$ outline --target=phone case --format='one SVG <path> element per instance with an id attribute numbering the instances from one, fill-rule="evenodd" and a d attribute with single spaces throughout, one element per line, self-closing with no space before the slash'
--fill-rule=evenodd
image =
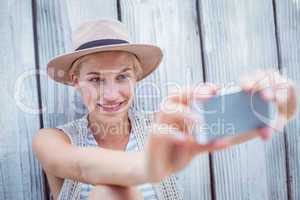
<path id="1" fill-rule="evenodd" d="M 257 128 L 264 127 L 270 123 L 273 111 L 274 110 L 269 102 L 264 101 L 260 96 L 258 92 L 250 95 L 245 92 L 239 88 L 235 87 L 230 90 L 226 90 L 222 92 L 218 95 L 213 97 L 205 102 L 193 102 L 192 107 L 193 111 L 203 116 L 205 121 L 201 123 L 193 133 L 198 141 L 199 142 L 207 142 L 213 140 L 217 138 L 229 136 L 234 136 L 246 133 Z"/>

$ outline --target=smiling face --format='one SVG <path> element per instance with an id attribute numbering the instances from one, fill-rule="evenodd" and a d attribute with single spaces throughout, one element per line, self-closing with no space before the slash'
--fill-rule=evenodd
<path id="1" fill-rule="evenodd" d="M 134 93 L 134 89 L 139 73 L 138 69 L 135 66 L 137 65 L 137 61 L 133 55 L 126 52 L 117 51 L 113 52 L 104 52 L 92 54 L 83 57 L 74 64 L 75 71 L 72 73 L 71 77 L 75 88 L 78 89 L 82 96 L 85 104 L 90 112 L 95 112 L 96 115 L 100 114 L 107 120 L 123 117 L 127 114 L 129 107 L 133 101 Z"/>

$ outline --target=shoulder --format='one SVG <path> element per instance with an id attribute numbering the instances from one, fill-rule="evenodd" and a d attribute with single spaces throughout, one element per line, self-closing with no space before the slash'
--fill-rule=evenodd
<path id="1" fill-rule="evenodd" d="M 81 118 L 73 120 L 67 123 L 57 126 L 53 128 L 43 128 L 39 129 L 37 133 L 33 136 L 33 141 L 32 139 L 33 145 L 43 144 L 46 143 L 50 141 L 62 141 L 68 143 L 72 143 L 72 139 L 70 134 L 71 134 L 78 129 L 76 127 L 80 126 L 83 122 L 83 117 L 81 117 Z"/>
<path id="2" fill-rule="evenodd" d="M 40 147 L 47 146 L 53 142 L 60 142 L 67 143 L 71 143 L 70 139 L 64 134 L 62 130 L 55 128 L 41 128 L 43 129 L 39 129 L 37 133 L 33 136 L 32 141 L 32 147 L 34 151 L 37 151 Z"/>
<path id="3" fill-rule="evenodd" d="M 64 135 L 68 137 L 69 141 L 73 144 L 78 145 L 82 139 L 82 136 L 86 134 L 87 126 L 88 126 L 87 115 L 89 114 L 85 114 L 85 115 L 77 119 L 73 120 L 69 122 L 55 127 L 57 129 L 61 131 Z"/>

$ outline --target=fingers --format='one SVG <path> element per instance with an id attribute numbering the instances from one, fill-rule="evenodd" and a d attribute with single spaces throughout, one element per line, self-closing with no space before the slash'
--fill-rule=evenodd
<path id="1" fill-rule="evenodd" d="M 185 133 L 189 133 L 191 128 L 193 127 L 195 123 L 203 121 L 199 116 L 198 116 L 192 112 L 189 106 L 192 100 L 199 100 L 203 101 L 210 98 L 216 94 L 219 87 L 213 84 L 207 83 L 191 88 L 187 88 L 182 91 L 178 92 L 173 92 L 165 99 L 161 105 L 161 111 L 156 114 L 155 121 L 157 124 L 161 124 L 169 126 L 177 129 Z"/>
<path id="2" fill-rule="evenodd" d="M 191 132 L 194 126 L 197 122 L 198 120 L 193 116 L 191 116 L 185 113 L 177 113 L 173 114 L 161 114 L 157 116 L 158 119 L 154 121 L 158 121 L 159 123 L 153 125 L 156 129 L 157 131 L 155 132 L 160 132 L 162 131 L 167 132 L 170 134 L 175 133 L 178 131 L 182 132 L 185 134 L 191 134 Z"/>
<path id="3" fill-rule="evenodd" d="M 295 114 L 297 101 L 296 98 L 296 86 L 294 82 L 281 75 L 278 71 L 271 69 L 267 70 L 256 70 L 253 74 L 249 74 L 245 75 L 240 78 L 240 85 L 242 89 L 248 93 L 254 94 L 252 93 L 258 92 L 264 100 L 274 102 L 276 105 L 280 114 L 288 119 L 289 119 Z"/>
<path id="4" fill-rule="evenodd" d="M 194 137 L 195 136 L 185 134 L 185 133 L 178 131 L 175 133 L 171 133 L 166 131 L 162 129 L 158 130 L 160 131 L 155 130 L 155 134 L 154 138 L 156 138 L 155 140 L 160 143 L 169 143 L 164 145 L 167 147 L 168 145 L 169 150 L 175 147 L 179 150 L 180 149 L 185 149 L 185 153 L 193 155 L 200 153 L 218 151 L 226 148 L 232 145 L 233 145 L 233 141 L 232 141 L 228 138 L 224 138 L 218 139 L 206 144 L 202 144 L 198 143 Z"/>
<path id="5" fill-rule="evenodd" d="M 181 134 L 177 134 L 175 137 L 175 138 L 172 149 L 173 152 L 170 157 L 170 161 L 175 165 L 183 165 L 191 160 L 194 154 L 193 149 L 194 142 L 194 138 L 191 136 L 189 136 Z"/>
<path id="6" fill-rule="evenodd" d="M 269 127 L 262 127 L 264 128 L 260 128 L 257 130 L 261 138 L 262 139 L 266 141 L 270 139 L 271 139 L 272 135 L 272 129 Z"/>
<path id="7" fill-rule="evenodd" d="M 187 105 L 193 100 L 197 100 L 204 101 L 210 98 L 215 95 L 220 87 L 217 86 L 217 85 L 210 83 L 206 83 L 197 86 L 193 88 L 187 88 L 179 92 L 171 92 L 169 96 L 165 99 L 165 102 L 170 102 L 182 104 Z"/>
<path id="8" fill-rule="evenodd" d="M 168 129 L 169 132 L 173 132 L 177 130 L 188 134 L 192 132 L 191 131 L 196 123 L 199 123 L 204 120 L 198 115 L 192 112 L 190 108 L 181 104 L 171 103 L 167 103 L 169 104 L 165 104 L 165 107 L 162 107 L 160 112 L 156 113 L 155 115 L 155 119 L 156 127 L 163 127 L 164 129 Z"/>
<path id="9" fill-rule="evenodd" d="M 174 92 L 166 98 L 164 102 L 161 105 L 161 111 L 156 114 L 156 118 L 155 122 L 159 124 L 167 125 L 167 126 L 175 128 L 185 133 L 190 133 L 190 131 L 193 127 L 195 123 L 198 123 L 202 121 L 201 117 L 192 112 L 189 105 L 192 100 L 201 100 L 203 101 L 210 98 L 215 95 L 219 87 L 213 84 L 205 84 L 192 88 L 187 88 L 180 92 Z"/>
<path id="10" fill-rule="evenodd" d="M 232 145 L 229 139 L 227 138 L 222 138 L 215 140 L 206 144 L 200 144 L 196 143 L 194 146 L 194 152 L 198 153 L 207 152 L 219 151 L 224 149 Z"/>
<path id="11" fill-rule="evenodd" d="M 272 90 L 267 90 L 267 92 L 273 92 L 273 86 L 274 86 L 276 82 L 278 82 L 280 75 L 277 71 L 270 69 L 268 70 L 257 70 L 253 73 L 244 75 L 240 78 L 240 84 L 241 88 L 250 93 L 250 92 L 254 92 L 261 91 L 265 89 L 270 89 Z M 271 93 L 270 96 L 274 94 L 272 93 Z"/>
<path id="12" fill-rule="evenodd" d="M 284 87 L 282 88 L 278 88 L 275 94 L 275 102 L 277 106 L 279 112 L 282 116 L 286 118 L 286 120 L 290 119 L 295 115 L 297 108 L 297 101 L 296 88 L 295 83 L 291 81 L 287 81 Z"/>
<path id="13" fill-rule="evenodd" d="M 207 151 L 209 152 L 218 151 L 222 150 L 231 146 L 243 143 L 252 139 L 257 138 L 257 136 L 259 136 L 264 140 L 269 140 L 272 136 L 272 134 L 273 130 L 269 127 L 265 127 L 257 129 L 245 133 L 233 136 L 229 136 L 217 139 L 207 144 L 197 144 L 196 149 L 199 153 Z"/>
<path id="14" fill-rule="evenodd" d="M 245 90 L 247 92 L 249 92 L 258 86 L 259 81 L 260 81 L 265 78 L 266 74 L 265 71 L 261 70 L 257 70 L 253 73 L 249 74 L 249 73 L 242 75 L 239 81 L 240 83 L 241 88 Z"/>
<path id="15" fill-rule="evenodd" d="M 273 132 L 274 131 L 282 132 L 284 129 L 285 124 L 287 123 L 287 119 L 284 117 L 280 115 L 276 118 L 277 119 L 272 120 L 269 127 L 271 127 Z"/>

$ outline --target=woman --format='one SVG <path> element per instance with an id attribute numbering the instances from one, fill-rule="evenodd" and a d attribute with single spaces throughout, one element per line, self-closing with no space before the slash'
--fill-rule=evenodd
<path id="1" fill-rule="evenodd" d="M 162 52 L 157 46 L 142 44 L 129 44 L 125 28 L 120 22 L 107 20 L 85 22 L 74 34 L 74 52 L 59 56 L 49 62 L 47 68 L 49 76 L 57 82 L 70 85 L 80 92 L 84 103 L 88 109 L 88 113 L 81 118 L 56 128 L 41 129 L 33 139 L 33 149 L 45 172 L 48 180 L 52 195 L 54 199 L 144 199 L 182 199 L 182 195 L 177 183 L 177 177 L 173 174 L 187 165 L 194 156 L 202 152 L 207 152 L 219 150 L 234 144 L 230 139 L 221 139 L 204 145 L 198 144 L 190 134 L 191 129 L 198 119 L 189 109 L 190 100 L 196 99 L 204 101 L 216 94 L 218 87 L 211 84 L 202 86 L 196 89 L 187 89 L 169 96 L 165 99 L 160 111 L 153 116 L 131 107 L 134 95 L 134 88 L 137 82 L 151 73 L 160 64 L 162 57 Z M 276 86 L 284 80 L 278 73 L 270 71 L 258 71 L 254 78 L 244 77 L 241 82 L 241 87 L 250 92 L 256 88 L 255 83 L 271 72 L 276 77 L 275 81 L 268 83 L 261 82 L 257 87 L 264 88 L 268 84 L 272 89 L 262 90 L 261 94 L 266 101 L 274 101 L 277 105 L 281 115 L 288 119 L 293 116 L 296 108 L 295 91 L 294 85 L 290 81 L 285 85 L 289 95 L 284 97 L 276 95 Z M 265 139 L 270 138 L 271 132 L 270 128 L 256 129 L 256 134 Z M 284 105 L 288 105 L 287 109 Z"/>

